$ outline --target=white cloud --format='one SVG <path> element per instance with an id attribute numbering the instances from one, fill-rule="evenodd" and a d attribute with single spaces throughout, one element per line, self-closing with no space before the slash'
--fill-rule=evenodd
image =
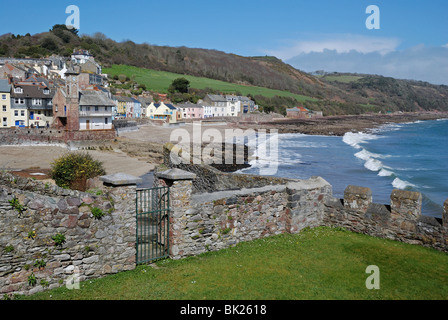
<path id="1" fill-rule="evenodd" d="M 442 47 L 447 48 L 448 48 L 448 42 L 447 44 L 442 46 Z"/>
<path id="2" fill-rule="evenodd" d="M 299 54 L 286 62 L 298 69 L 308 72 L 319 70 L 324 70 L 328 72 L 345 72 L 356 73 L 375 74 L 402 79 L 409 79 L 425 81 L 436 84 L 444 84 L 448 85 L 448 79 L 445 74 L 448 74 L 448 56 L 446 50 L 447 46 L 429 47 L 422 45 L 418 45 L 413 47 L 402 50 L 397 50 L 382 54 L 375 52 L 362 53 L 357 51 L 343 52 L 339 52 L 336 50 L 324 50 L 321 52 L 312 52 Z"/>
<path id="3" fill-rule="evenodd" d="M 347 53 L 353 51 L 365 54 L 375 52 L 384 55 L 389 53 L 395 51 L 401 41 L 395 38 L 374 37 L 348 34 L 333 34 L 331 35 L 325 34 L 323 35 L 314 35 L 313 39 L 307 40 L 287 41 L 287 45 L 275 50 L 268 51 L 267 54 L 274 55 L 281 59 L 286 60 L 301 54 L 308 54 L 314 52 L 324 52 L 324 50 L 333 50 L 339 53 Z"/>

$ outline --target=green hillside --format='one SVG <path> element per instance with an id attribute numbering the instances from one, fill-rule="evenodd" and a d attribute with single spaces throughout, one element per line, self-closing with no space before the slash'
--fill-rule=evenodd
<path id="1" fill-rule="evenodd" d="M 246 96 L 250 95 L 254 96 L 259 95 L 270 98 L 277 96 L 293 98 L 300 102 L 309 101 L 317 101 L 317 99 L 284 91 L 260 87 L 236 84 L 207 78 L 185 75 L 162 71 L 153 70 L 124 65 L 114 65 L 110 68 L 104 68 L 103 72 L 109 75 L 109 79 L 116 75 L 124 74 L 139 84 L 144 84 L 148 90 L 160 93 L 167 93 L 169 87 L 174 79 L 183 77 L 190 81 L 190 87 L 198 89 L 205 89 L 209 88 L 227 94 L 238 92 Z"/>

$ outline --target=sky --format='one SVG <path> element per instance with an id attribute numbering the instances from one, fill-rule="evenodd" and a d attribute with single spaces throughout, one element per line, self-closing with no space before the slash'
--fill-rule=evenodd
<path id="1" fill-rule="evenodd" d="M 28 10 L 21 10 L 21 23 L 17 23 L 17 16 L 13 14 L 1 16 L 0 34 L 11 32 L 15 34 L 38 33 L 47 31 L 55 24 L 65 23 L 70 14 L 65 11 L 70 4 L 78 6 L 80 13 L 80 34 L 94 35 L 97 31 L 116 41 L 132 40 L 137 43 L 211 49 L 247 56 L 273 55 L 301 70 L 308 72 L 317 70 L 379 74 L 399 78 L 421 80 L 439 84 L 448 84 L 448 0 L 273 0 L 228 0 L 224 1 L 208 0 L 185 0 L 157 1 L 151 0 L 103 1 L 49 0 L 41 2 L 25 0 L 21 2 Z M 375 5 L 379 12 L 373 21 L 379 29 L 367 29 L 366 22 L 374 12 L 365 10 L 371 5 Z"/>

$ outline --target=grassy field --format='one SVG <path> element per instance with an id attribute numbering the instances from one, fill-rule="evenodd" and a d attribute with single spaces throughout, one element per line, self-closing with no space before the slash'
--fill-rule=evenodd
<path id="1" fill-rule="evenodd" d="M 164 260 L 157 263 L 156 267 L 148 266 L 139 266 L 134 270 L 113 275 L 100 279 L 86 281 L 81 284 L 80 290 L 69 290 L 63 287 L 51 291 L 39 293 L 26 299 L 47 300 L 258 300 L 379 300 L 448 299 L 448 255 L 428 248 L 357 234 L 342 230 L 321 227 L 314 229 L 307 229 L 297 235 L 285 234 L 239 244 L 231 248 L 180 260 Z M 380 290 L 367 290 L 366 285 L 367 274 L 365 269 L 370 265 L 377 265 L 380 271 Z"/>
<path id="2" fill-rule="evenodd" d="M 140 84 L 145 84 L 148 90 L 150 90 L 161 93 L 167 93 L 169 87 L 174 79 L 181 77 L 183 77 L 190 81 L 190 86 L 193 88 L 202 89 L 209 88 L 220 91 L 224 93 L 233 93 L 237 91 L 241 92 L 244 95 L 252 94 L 253 96 L 260 95 L 267 97 L 282 96 L 296 98 L 299 102 L 303 102 L 307 100 L 316 101 L 317 99 L 301 95 L 291 93 L 287 91 L 275 90 L 267 88 L 252 86 L 248 86 L 210 79 L 206 78 L 184 75 L 161 71 L 152 70 L 123 65 L 114 65 L 110 68 L 104 68 L 103 72 L 109 75 L 110 78 L 116 75 L 123 74 L 131 78 L 133 75 L 135 81 Z"/>

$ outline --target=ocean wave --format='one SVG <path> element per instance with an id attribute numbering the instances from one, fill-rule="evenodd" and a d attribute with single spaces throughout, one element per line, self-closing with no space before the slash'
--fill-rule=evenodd
<path id="1" fill-rule="evenodd" d="M 389 177 L 394 175 L 396 174 L 392 171 L 391 171 L 383 168 L 379 171 L 378 176 Z"/>
<path id="2" fill-rule="evenodd" d="M 381 170 L 383 167 L 383 163 L 377 159 L 371 158 L 365 162 L 364 167 L 371 171 L 377 172 Z"/>
<path id="3" fill-rule="evenodd" d="M 355 133 L 351 132 L 347 132 L 343 137 L 343 142 L 357 149 L 362 149 L 361 144 L 362 144 L 370 140 L 375 140 L 379 138 L 380 138 L 380 136 L 373 134 L 365 133 L 361 132 Z"/>
<path id="4" fill-rule="evenodd" d="M 407 181 L 402 180 L 398 178 L 395 178 L 392 183 L 392 186 L 395 188 L 403 190 L 407 188 L 414 187 L 415 187 L 415 185 Z"/>

